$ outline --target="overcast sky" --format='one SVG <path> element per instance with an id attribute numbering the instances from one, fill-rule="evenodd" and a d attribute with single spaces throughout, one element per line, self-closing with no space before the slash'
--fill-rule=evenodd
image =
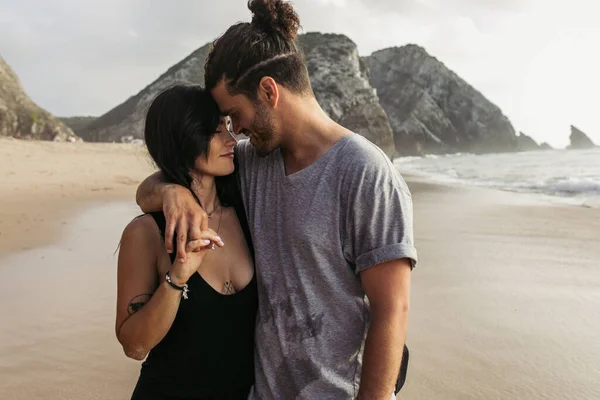
<path id="1" fill-rule="evenodd" d="M 517 130 L 521 130 L 538 140 L 562 147 L 567 144 L 570 124 L 578 126 L 600 144 L 600 100 L 600 26 L 597 21 L 600 10 L 600 4 L 590 0 L 295 0 L 294 4 L 300 16 L 304 32 L 315 31 L 345 33 L 357 43 L 361 56 L 379 49 L 411 43 L 421 45 L 497 104 L 511 120 Z M 104 0 L 100 1 L 62 0 L 0 0 L 0 53 L 18 74 L 27 93 L 41 106 L 58 116 L 79 115 L 100 115 L 135 94 L 171 66 L 227 29 L 233 22 L 250 19 L 245 0 Z"/>

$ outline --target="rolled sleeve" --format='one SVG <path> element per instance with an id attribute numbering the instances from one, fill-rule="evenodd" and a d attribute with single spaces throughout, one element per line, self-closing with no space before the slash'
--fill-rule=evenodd
<path id="1" fill-rule="evenodd" d="M 372 250 L 359 256 L 356 260 L 356 272 L 359 273 L 370 267 L 386 262 L 398 259 L 409 259 L 412 269 L 416 266 L 418 260 L 417 257 L 417 250 L 412 244 L 396 243 Z"/>
<path id="2" fill-rule="evenodd" d="M 396 259 L 408 258 L 413 269 L 417 263 L 417 251 L 414 244 L 412 196 L 404 180 L 396 169 L 391 164 L 382 161 L 363 164 L 354 174 L 349 185 L 346 221 L 344 233 L 344 251 L 346 259 L 354 265 L 355 274 L 372 266 Z"/>

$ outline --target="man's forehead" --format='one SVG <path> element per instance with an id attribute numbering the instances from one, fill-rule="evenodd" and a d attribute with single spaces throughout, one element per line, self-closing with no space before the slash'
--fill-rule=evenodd
<path id="1" fill-rule="evenodd" d="M 233 105 L 222 105 L 224 106 L 219 105 L 220 112 L 223 117 L 230 116 L 235 110 L 235 106 Z"/>
<path id="2" fill-rule="evenodd" d="M 231 96 L 225 87 L 224 83 L 221 82 L 211 91 L 213 96 L 219 107 L 221 114 L 225 116 L 230 114 L 233 110 L 233 108 L 236 104 L 235 100 L 235 96 Z"/>

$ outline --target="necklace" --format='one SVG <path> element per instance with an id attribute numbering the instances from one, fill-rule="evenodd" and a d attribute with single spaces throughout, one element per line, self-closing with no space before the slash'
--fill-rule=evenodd
<path id="1" fill-rule="evenodd" d="M 213 213 L 217 210 L 218 206 L 216 203 L 215 205 L 212 210 L 213 211 L 207 212 L 207 215 L 209 219 L 211 218 Z"/>
<path id="2" fill-rule="evenodd" d="M 220 229 L 222 217 L 222 208 L 221 206 L 221 211 L 219 215 L 219 220 L 216 232 L 218 236 Z M 215 245 L 213 242 L 210 249 L 215 250 Z M 214 213 L 214 210 L 213 211 Z M 210 216 L 209 217 L 210 219 Z"/>
<path id="3" fill-rule="evenodd" d="M 213 209 L 209 212 L 207 212 L 207 215 L 209 219 L 211 218 L 213 213 L 217 210 L 220 204 L 218 200 L 218 196 L 216 192 L 215 193 L 214 200 L 213 205 L 214 203 Z"/>
<path id="4" fill-rule="evenodd" d="M 222 213 L 222 207 L 220 207 L 221 212 L 219 214 L 219 220 L 217 230 L 217 234 L 219 234 L 221 223 L 223 211 Z M 214 213 L 214 210 L 213 211 Z"/>

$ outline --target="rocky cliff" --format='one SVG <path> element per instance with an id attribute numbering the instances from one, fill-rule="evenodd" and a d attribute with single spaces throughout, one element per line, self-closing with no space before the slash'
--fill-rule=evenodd
<path id="1" fill-rule="evenodd" d="M 583 132 L 576 127 L 572 125 L 571 127 L 570 142 L 568 149 L 585 149 L 597 147 L 588 136 Z"/>
<path id="2" fill-rule="evenodd" d="M 479 92 L 419 46 L 408 45 L 381 50 L 364 59 L 371 73 L 371 83 L 376 89 L 382 105 L 387 114 L 394 133 L 396 149 L 399 155 L 413 155 L 427 153 L 471 152 L 476 153 L 514 151 L 519 149 L 514 129 L 506 116 Z"/>
<path id="3" fill-rule="evenodd" d="M 391 156 L 394 151 L 392 131 L 386 116 L 368 79 L 368 75 L 364 64 L 360 58 L 355 44 L 344 35 L 323 35 L 316 32 L 299 36 L 298 42 L 305 53 L 313 88 L 316 96 L 326 112 L 336 121 L 373 141 Z M 204 84 L 204 63 L 209 51 L 209 44 L 192 53 L 184 60 L 174 66 L 137 94 L 83 128 L 79 133 L 86 141 L 122 141 L 124 137 L 142 138 L 145 113 L 153 98 L 166 88 L 175 84 Z"/>
<path id="4" fill-rule="evenodd" d="M 71 129 L 55 118 L 48 112 L 38 106 L 26 95 L 18 77 L 0 55 L 0 136 L 8 136 L 25 139 L 35 139 L 61 141 L 74 141 L 79 140 Z"/>
<path id="5" fill-rule="evenodd" d="M 390 156 L 394 154 L 394 138 L 388 119 L 380 103 L 375 91 L 369 82 L 369 74 L 364 62 L 359 56 L 356 45 L 347 37 L 343 35 L 311 33 L 299 36 L 299 43 L 305 55 L 312 88 L 319 103 L 326 113 L 333 119 L 349 129 L 366 137 L 376 144 Z"/>

